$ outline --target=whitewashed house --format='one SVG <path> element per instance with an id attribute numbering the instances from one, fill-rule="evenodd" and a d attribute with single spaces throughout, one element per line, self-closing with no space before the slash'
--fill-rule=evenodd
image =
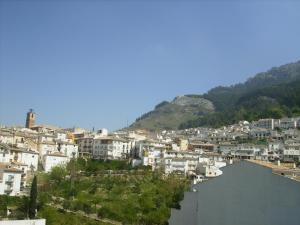
<path id="1" fill-rule="evenodd" d="M 142 161 L 144 166 L 151 166 L 152 168 L 152 170 L 154 170 L 160 167 L 162 162 L 162 155 L 163 157 L 162 150 L 158 148 L 155 148 L 157 149 L 151 148 L 153 149 L 145 150 L 143 155 L 142 157 Z"/>
<path id="2" fill-rule="evenodd" d="M 22 148 L 11 145 L 0 143 L 0 162 L 9 163 L 19 163 L 27 165 L 25 173 L 29 170 L 33 170 L 36 171 L 38 167 L 39 153 L 30 149 Z"/>
<path id="3" fill-rule="evenodd" d="M 178 173 L 185 174 L 186 176 L 188 169 L 188 161 L 184 158 L 166 158 L 165 161 L 165 173 L 167 174 L 174 173 Z"/>
<path id="4" fill-rule="evenodd" d="M 274 128 L 274 119 L 270 118 L 268 119 L 261 119 L 257 121 L 257 127 L 264 128 L 264 129 L 273 130 Z"/>
<path id="5" fill-rule="evenodd" d="M 194 174 L 195 174 L 196 168 L 199 162 L 199 160 L 198 158 L 188 157 L 181 157 L 177 158 L 169 157 L 165 157 L 164 160 L 165 173 L 167 174 L 174 173 L 181 173 L 185 175 Z"/>
<path id="6" fill-rule="evenodd" d="M 56 148 L 58 152 L 60 152 L 66 156 L 70 159 L 74 157 L 75 158 L 79 157 L 78 156 L 78 145 L 75 144 L 70 142 L 66 141 L 57 140 L 56 143 Z"/>
<path id="7" fill-rule="evenodd" d="M 15 196 L 20 194 L 21 184 L 21 180 L 22 170 L 19 170 L 15 168 L 8 164 L 4 163 L 0 163 L 0 195 L 7 194 L 5 195 Z"/>
<path id="8" fill-rule="evenodd" d="M 272 134 L 271 130 L 264 128 L 254 128 L 249 132 L 250 136 L 250 137 L 260 139 L 262 139 L 270 137 Z"/>
<path id="9" fill-rule="evenodd" d="M 44 155 L 49 154 L 52 152 L 55 152 L 57 148 L 56 143 L 53 141 L 47 141 L 46 140 L 42 141 L 39 145 L 39 152 L 41 159 Z"/>
<path id="10" fill-rule="evenodd" d="M 199 153 L 191 151 L 177 151 L 167 150 L 169 151 L 164 151 L 163 153 L 163 157 L 168 158 L 166 157 L 175 158 L 194 158 L 198 159 L 200 155 Z"/>
<path id="11" fill-rule="evenodd" d="M 15 147 L 11 147 L 10 150 L 10 162 L 17 162 L 22 163 L 28 165 L 28 170 L 32 170 L 36 171 L 38 168 L 39 153 L 31 150 L 29 149 L 19 148 Z"/>
<path id="12" fill-rule="evenodd" d="M 288 144 L 284 145 L 283 156 L 283 160 L 286 161 L 298 161 L 299 163 L 300 159 L 300 143 L 296 144 Z"/>
<path id="13" fill-rule="evenodd" d="M 125 139 L 119 138 L 120 137 L 106 136 L 108 137 L 103 137 L 95 138 L 93 142 L 93 150 L 92 152 L 93 158 L 98 159 L 123 159 L 128 158 L 129 154 L 130 156 L 130 151 L 128 143 Z"/>
<path id="14" fill-rule="evenodd" d="M 232 152 L 237 150 L 237 146 L 233 144 L 220 144 L 218 148 L 218 150 L 221 154 L 226 155 Z"/>
<path id="15" fill-rule="evenodd" d="M 297 123 L 296 119 L 292 118 L 282 118 L 284 119 L 280 119 L 280 121 L 279 128 L 284 129 L 293 129 L 297 127 Z"/>
<path id="16" fill-rule="evenodd" d="M 10 153 L 9 148 L 6 144 L 2 143 L 0 143 L 0 163 L 9 163 L 10 161 Z"/>
<path id="17" fill-rule="evenodd" d="M 196 173 L 199 174 L 201 174 L 207 177 L 214 177 L 222 175 L 224 173 L 219 169 L 220 168 L 216 166 L 213 161 L 208 161 L 210 162 L 202 162 L 197 165 Z"/>
<path id="18" fill-rule="evenodd" d="M 80 156 L 84 156 L 91 157 L 93 152 L 93 146 L 94 138 L 91 136 L 85 136 L 77 139 L 76 142 L 78 145 L 78 151 Z"/>
<path id="19" fill-rule="evenodd" d="M 268 149 L 269 151 L 278 152 L 283 149 L 284 146 L 282 141 L 271 141 L 273 142 L 269 142 L 268 145 Z"/>
<path id="20" fill-rule="evenodd" d="M 69 158 L 63 154 L 59 152 L 53 152 L 55 153 L 50 153 L 43 156 L 43 165 L 45 172 L 49 172 L 51 171 L 53 167 L 58 166 L 63 166 L 67 164 L 69 162 L 70 158 Z"/>

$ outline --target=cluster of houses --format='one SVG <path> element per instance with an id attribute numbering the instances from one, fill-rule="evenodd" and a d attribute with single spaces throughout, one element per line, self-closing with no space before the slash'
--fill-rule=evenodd
<path id="1" fill-rule="evenodd" d="M 99 160 L 129 160 L 133 166 L 148 166 L 155 170 L 160 170 L 167 174 L 174 173 L 192 176 L 203 175 L 207 177 L 218 176 L 222 174 L 220 168 L 233 159 L 256 159 L 270 161 L 280 160 L 291 162 L 300 162 L 300 147 L 299 118 L 286 118 L 281 120 L 267 119 L 252 122 L 242 121 L 236 124 L 217 129 L 207 128 L 196 128 L 173 131 L 164 131 L 157 133 L 152 133 L 142 130 L 136 131 L 123 130 L 111 133 L 106 129 L 101 129 L 95 132 L 79 128 L 65 129 L 44 125 L 34 125 L 34 115 L 32 111 L 27 114 L 26 128 L 20 127 L 0 127 L 0 194 L 20 195 L 35 171 L 40 170 L 50 172 L 53 167 L 66 164 L 73 158 L 81 157 Z"/>
<path id="2" fill-rule="evenodd" d="M 78 148 L 71 136 L 66 131 L 58 130 L 54 130 L 46 126 L 38 126 L 31 129 L 25 128 L 0 128 L 0 194 L 19 195 L 26 187 L 27 180 L 30 180 L 35 171 L 42 170 L 49 172 L 55 166 L 67 163 L 72 158 L 78 156 Z"/>

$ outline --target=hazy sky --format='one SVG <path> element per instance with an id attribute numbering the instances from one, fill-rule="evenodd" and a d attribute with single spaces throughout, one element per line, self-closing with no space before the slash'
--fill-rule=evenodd
<path id="1" fill-rule="evenodd" d="M 300 56 L 300 1 L 258 1 L 250 3 L 246 1 L 182 1 L 127 1 L 102 0 L 27 1 L 0 0 L 0 124 L 12 125 L 25 123 L 25 115 L 29 108 L 33 108 L 37 114 L 37 123 L 69 127 L 78 126 L 88 128 L 98 128 L 105 127 L 111 130 L 123 127 L 132 122 L 140 115 L 152 109 L 155 105 L 164 100 L 172 100 L 176 95 L 191 94 L 200 94 L 218 85 L 228 85 L 245 81 L 248 77 L 272 67 L 299 60 Z"/>

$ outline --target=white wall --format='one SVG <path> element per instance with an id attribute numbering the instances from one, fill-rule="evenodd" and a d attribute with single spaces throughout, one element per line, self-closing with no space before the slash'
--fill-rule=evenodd
<path id="1" fill-rule="evenodd" d="M 14 172 L 5 171 L 1 172 L 3 173 L 2 183 L 0 183 L 0 194 L 6 194 L 5 191 L 7 188 L 11 186 L 12 188 L 12 192 L 8 195 L 14 196 L 19 194 L 20 193 L 21 179 L 21 172 Z M 10 180 L 10 177 L 13 177 L 11 185 L 9 185 L 5 182 L 9 180 Z"/>
<path id="2" fill-rule="evenodd" d="M 73 151 L 75 154 L 75 158 L 79 157 L 78 156 L 78 145 L 69 143 L 61 143 L 60 146 L 60 152 L 66 156 L 70 159 L 74 158 L 73 157 Z M 58 146 L 57 144 L 57 148 L 58 150 Z"/>
<path id="3" fill-rule="evenodd" d="M 67 157 L 60 156 L 56 156 L 46 155 L 44 157 L 43 165 L 44 163 L 44 168 L 45 172 L 49 172 L 51 171 L 53 167 L 61 165 L 65 165 L 69 160 Z"/>
<path id="4" fill-rule="evenodd" d="M 112 142 L 106 143 L 102 143 L 102 140 L 100 139 L 95 139 L 93 145 L 93 151 L 92 151 L 94 159 L 95 158 L 105 158 L 118 159 L 122 158 L 123 154 L 129 154 L 130 152 L 129 146 L 127 142 L 118 141 L 116 140 L 112 140 Z"/>
<path id="5" fill-rule="evenodd" d="M 51 152 L 55 152 L 56 150 L 56 145 L 53 143 L 54 144 L 42 143 L 40 145 L 40 156 L 45 156 L 43 155 L 50 154 Z"/>
<path id="6" fill-rule="evenodd" d="M 23 163 L 27 165 L 28 165 L 28 170 L 31 170 L 31 165 L 33 165 L 34 169 L 35 172 L 38 168 L 38 161 L 39 155 L 37 154 L 32 153 L 28 152 L 29 153 L 25 152 L 22 152 L 21 159 L 18 161 Z"/>
<path id="7" fill-rule="evenodd" d="M 4 163 L 8 163 L 10 158 L 10 156 L 9 152 L 7 153 L 3 153 L 5 152 L 0 151 L 0 164 L 1 162 Z"/>
<path id="8" fill-rule="evenodd" d="M 46 225 L 46 219 L 36 219 L 34 220 L 14 220 L 4 221 L 0 221 L 0 225 Z"/>

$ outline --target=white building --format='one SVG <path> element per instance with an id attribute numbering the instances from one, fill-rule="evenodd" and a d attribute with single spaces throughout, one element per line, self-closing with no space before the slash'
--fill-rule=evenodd
<path id="1" fill-rule="evenodd" d="M 142 161 L 144 166 L 151 166 L 152 168 L 152 170 L 154 170 L 160 167 L 162 162 L 162 160 L 161 162 L 163 156 L 162 149 L 158 148 L 152 148 L 148 150 L 146 150 L 143 152 Z"/>
<path id="2" fill-rule="evenodd" d="M 94 138 L 91 136 L 85 136 L 87 137 L 82 137 L 77 139 L 76 142 L 78 145 L 78 151 L 80 156 L 86 156 L 90 157 L 92 155 L 93 151 L 93 146 Z"/>
<path id="3" fill-rule="evenodd" d="M 108 136 L 108 130 L 105 128 L 101 128 L 103 129 L 99 129 L 97 132 L 97 136 L 102 136 L 103 137 Z"/>
<path id="4" fill-rule="evenodd" d="M 166 145 L 167 144 L 156 141 L 150 140 L 141 140 L 135 143 L 135 147 L 137 150 L 136 155 L 141 158 L 144 156 L 144 152 L 146 152 L 150 150 L 158 149 L 162 152 L 167 149 Z"/>
<path id="5" fill-rule="evenodd" d="M 28 170 L 32 170 L 36 171 L 38 167 L 38 163 L 39 153 L 30 149 L 22 148 L 0 143 L 0 162 L 9 163 L 19 163 L 27 165 L 27 171 L 23 171 L 26 173 Z"/>
<path id="6" fill-rule="evenodd" d="M 197 175 L 198 173 L 202 174 L 207 177 L 214 177 L 222 175 L 224 173 L 212 162 L 201 162 L 203 163 L 199 163 L 197 167 Z"/>
<path id="7" fill-rule="evenodd" d="M 7 194 L 5 195 L 15 196 L 20 194 L 21 182 L 21 178 L 22 170 L 19 170 L 15 168 L 8 164 L 4 163 L 0 163 L 0 195 Z"/>
<path id="8" fill-rule="evenodd" d="M 43 165 L 45 172 L 49 172 L 51 171 L 53 167 L 57 166 L 61 166 L 65 165 L 69 162 L 70 158 L 69 158 L 63 154 L 59 152 L 57 152 L 53 153 L 47 154 L 43 156 Z"/>
<path id="9" fill-rule="evenodd" d="M 66 131 L 56 130 L 53 135 L 51 134 L 44 134 L 40 136 L 38 146 L 41 158 L 46 154 L 50 154 L 57 151 L 62 153 L 69 158 L 73 158 L 73 155 L 78 158 L 78 148 L 77 144 L 75 144 L 73 139 L 71 138 L 69 133 L 65 132 Z"/>
<path id="10" fill-rule="evenodd" d="M 174 173 L 178 173 L 185 174 L 186 176 L 188 169 L 188 161 L 184 158 L 165 158 L 165 173 L 167 174 Z"/>
<path id="11" fill-rule="evenodd" d="M 272 141 L 274 142 L 269 142 L 268 145 L 268 150 L 274 152 L 278 152 L 283 149 L 283 143 L 280 141 Z"/>
<path id="12" fill-rule="evenodd" d="M 280 120 L 279 128 L 280 127 L 282 129 L 293 129 L 297 127 L 297 123 L 296 119 L 292 118 L 284 118 Z"/>
<path id="13" fill-rule="evenodd" d="M 78 156 L 78 145 L 65 141 L 58 140 L 60 141 L 56 141 L 56 148 L 58 152 L 60 152 L 66 156 L 70 159 L 74 157 L 77 158 Z"/>
<path id="14" fill-rule="evenodd" d="M 252 138 L 262 139 L 270 137 L 272 133 L 271 134 L 271 130 L 264 128 L 253 128 L 249 133 Z"/>
<path id="15" fill-rule="evenodd" d="M 185 175 L 191 174 L 195 174 L 196 168 L 199 162 L 199 160 L 198 158 L 188 157 L 182 157 L 178 158 L 166 157 L 168 158 L 164 158 L 164 162 L 165 172 L 166 174 L 175 173 L 181 173 Z"/>
<path id="16" fill-rule="evenodd" d="M 286 144 L 284 147 L 283 153 L 283 157 L 285 161 L 298 161 L 299 163 L 300 159 L 300 145 L 299 143 L 297 144 Z"/>
<path id="17" fill-rule="evenodd" d="M 93 142 L 93 150 L 92 155 L 93 153 L 93 158 L 98 159 L 123 159 L 127 158 L 130 154 L 130 149 L 128 143 L 125 139 L 120 138 L 116 137 L 108 136 L 107 137 L 103 137 L 95 138 Z"/>
<path id="18" fill-rule="evenodd" d="M 220 144 L 218 148 L 218 150 L 221 154 L 226 155 L 232 152 L 237 150 L 237 146 L 233 144 Z"/>
<path id="19" fill-rule="evenodd" d="M 38 168 L 39 153 L 28 149 L 19 148 L 11 147 L 10 150 L 10 162 L 17 162 L 22 163 L 28 165 L 28 170 L 34 169 L 32 170 L 36 171 Z"/>
<path id="20" fill-rule="evenodd" d="M 274 119 L 270 119 L 272 118 L 268 119 L 261 119 L 257 121 L 257 125 L 258 127 L 270 130 L 273 130 L 274 128 Z"/>
<path id="21" fill-rule="evenodd" d="M 40 157 L 42 157 L 47 154 L 50 154 L 51 152 L 55 152 L 57 149 L 56 143 L 53 141 L 46 141 L 46 140 L 39 143 L 39 151 Z"/>
<path id="22" fill-rule="evenodd" d="M 9 148 L 6 144 L 0 143 L 0 163 L 9 163 L 10 161 L 10 153 Z"/>

